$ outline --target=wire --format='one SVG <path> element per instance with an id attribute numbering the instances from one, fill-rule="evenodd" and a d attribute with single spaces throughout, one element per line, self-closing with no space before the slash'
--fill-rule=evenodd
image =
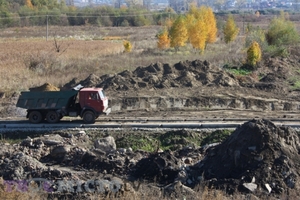
<path id="1" fill-rule="evenodd" d="M 57 15 L 50 14 L 42 15 L 30 15 L 15 17 L 0 17 L 0 19 L 17 19 L 30 18 L 47 17 L 59 17 L 65 14 L 67 14 L 67 16 L 68 18 L 80 17 L 90 18 L 95 17 L 106 17 L 110 18 L 127 17 L 144 16 L 150 16 L 166 14 L 173 14 L 175 13 L 163 12 L 164 13 L 158 12 L 154 12 L 156 13 L 144 13 L 136 14 L 120 15 L 116 16 L 112 15 L 85 15 L 81 16 L 75 15 L 77 16 L 71 16 L 66 13 L 62 13 Z M 81 14 L 79 13 L 71 13 L 74 14 Z"/>

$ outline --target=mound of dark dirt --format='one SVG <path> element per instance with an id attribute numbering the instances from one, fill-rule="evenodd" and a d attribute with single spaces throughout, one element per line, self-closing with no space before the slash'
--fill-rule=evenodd
<path id="1" fill-rule="evenodd" d="M 87 78 L 83 80 L 79 80 L 76 78 L 74 78 L 69 82 L 63 86 L 63 89 L 70 89 L 78 85 L 79 84 L 83 85 L 85 87 L 94 87 L 103 81 L 102 80 L 100 77 L 99 77 L 93 74 L 90 74 Z"/>
<path id="2" fill-rule="evenodd" d="M 299 172 L 300 168 L 299 164 L 300 158 L 299 152 L 300 148 L 299 138 L 295 130 L 288 127 L 279 127 L 267 120 L 260 119 L 250 121 L 237 128 L 232 135 L 219 145 L 208 149 L 205 158 L 194 166 L 193 172 L 197 172 L 198 176 L 203 180 L 211 187 L 222 189 L 230 193 L 237 191 L 249 191 L 262 190 L 268 192 L 281 193 L 290 189 L 299 189 Z"/>
<path id="3" fill-rule="evenodd" d="M 149 156 L 138 161 L 135 167 L 134 173 L 132 175 L 137 178 L 142 179 L 146 179 L 152 181 L 156 181 L 160 183 L 164 183 L 164 184 L 173 182 L 175 178 L 178 174 L 180 170 L 179 165 L 180 161 L 172 152 L 168 151 L 160 153 L 154 154 L 149 155 Z"/>
<path id="4" fill-rule="evenodd" d="M 82 80 L 73 79 L 62 87 L 65 89 L 70 89 L 79 84 L 83 85 L 85 87 L 101 87 L 110 92 L 131 91 L 159 91 L 169 89 L 181 90 L 188 89 L 201 88 L 201 91 L 205 87 L 211 88 L 214 87 L 221 88 L 226 87 L 242 91 L 245 89 L 252 88 L 259 92 L 266 92 L 276 94 L 287 94 L 289 89 L 287 79 L 290 74 L 289 65 L 293 65 L 292 61 L 288 62 L 285 60 L 270 58 L 261 65 L 253 74 L 248 76 L 236 77 L 219 67 L 213 65 L 206 61 L 197 60 L 191 61 L 182 61 L 173 65 L 158 62 L 142 67 L 138 67 L 133 71 L 126 70 L 117 74 L 105 75 L 100 77 L 94 74 L 89 75 L 86 79 Z M 258 76 L 262 76 L 261 80 Z"/>
<path id="5" fill-rule="evenodd" d="M 120 91 L 124 91 L 132 89 L 155 88 L 159 89 L 163 88 L 186 87 L 197 87 L 205 85 L 212 86 L 211 85 L 228 87 L 229 86 L 239 86 L 238 82 L 235 77 L 215 66 L 212 66 L 209 62 L 205 61 L 196 60 L 194 61 L 186 61 L 177 63 L 173 65 L 158 63 L 160 62 L 144 67 L 138 67 L 132 72 L 126 70 L 112 76 L 104 75 L 106 76 L 98 77 L 95 75 L 91 75 L 85 80 L 78 82 L 75 79 L 65 85 L 64 88 L 71 88 L 78 84 L 84 85 L 86 87 L 101 87 L 108 90 Z"/>

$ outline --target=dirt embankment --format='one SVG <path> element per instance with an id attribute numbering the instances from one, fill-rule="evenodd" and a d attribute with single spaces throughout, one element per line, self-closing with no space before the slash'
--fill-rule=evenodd
<path id="1" fill-rule="evenodd" d="M 296 66 L 296 63 L 291 60 L 282 60 L 273 58 L 266 61 L 258 70 L 247 76 L 234 76 L 220 67 L 214 66 L 207 61 L 196 60 L 180 62 L 173 65 L 159 63 L 155 63 L 148 66 L 136 68 L 134 71 L 125 71 L 112 75 L 106 75 L 99 77 L 93 73 L 84 80 L 78 80 L 74 79 L 65 85 L 62 89 L 69 89 L 79 84 L 89 87 L 103 87 L 110 98 L 110 104 L 114 112 L 133 110 L 163 111 L 168 110 L 189 110 L 226 109 L 256 111 L 297 111 L 299 106 L 299 98 L 300 96 L 298 91 L 291 91 L 291 87 L 287 80 L 291 75 L 290 65 Z"/>

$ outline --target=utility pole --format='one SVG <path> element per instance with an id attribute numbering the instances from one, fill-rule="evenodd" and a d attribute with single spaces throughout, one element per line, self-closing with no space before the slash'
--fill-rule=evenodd
<path id="1" fill-rule="evenodd" d="M 46 41 L 48 41 L 48 14 L 46 17 Z"/>

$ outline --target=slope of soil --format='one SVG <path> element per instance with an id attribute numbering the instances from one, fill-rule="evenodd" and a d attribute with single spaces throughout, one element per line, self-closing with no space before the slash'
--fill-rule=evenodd
<path id="1" fill-rule="evenodd" d="M 201 180 L 206 182 L 211 187 L 218 188 L 233 193 L 237 191 L 249 191 L 248 184 L 254 186 L 256 190 L 264 190 L 267 192 L 281 193 L 290 189 L 299 190 L 299 172 L 300 168 L 299 164 L 300 158 L 299 152 L 300 148 L 299 138 L 296 132 L 289 127 L 278 127 L 269 121 L 261 119 L 262 120 L 253 120 L 246 123 L 234 131 L 230 137 L 225 140 L 222 144 L 208 149 L 205 158 L 193 166 L 193 171 L 197 173 Z"/>
<path id="2" fill-rule="evenodd" d="M 288 79 L 291 75 L 293 67 L 300 65 L 292 59 L 281 60 L 276 58 L 270 58 L 256 71 L 247 76 L 234 76 L 220 67 L 214 66 L 207 61 L 196 60 L 192 61 L 185 61 L 170 65 L 166 63 L 154 63 L 148 66 L 136 68 L 133 72 L 126 70 L 117 74 L 106 75 L 99 77 L 93 73 L 84 80 L 80 80 L 74 79 L 65 85 L 62 89 L 69 89 L 79 84 L 89 87 L 101 87 L 105 89 L 106 93 L 109 97 L 113 113 L 117 113 L 119 115 L 124 111 L 134 110 L 133 116 L 140 116 L 143 111 L 152 111 L 156 116 L 158 111 L 175 111 L 179 109 L 184 111 L 212 109 L 219 109 L 224 110 L 228 109 L 252 111 L 273 111 L 275 117 L 277 112 L 286 111 L 298 111 L 300 93 L 296 90 L 292 91 Z M 260 80 L 257 76 L 261 76 Z"/>

